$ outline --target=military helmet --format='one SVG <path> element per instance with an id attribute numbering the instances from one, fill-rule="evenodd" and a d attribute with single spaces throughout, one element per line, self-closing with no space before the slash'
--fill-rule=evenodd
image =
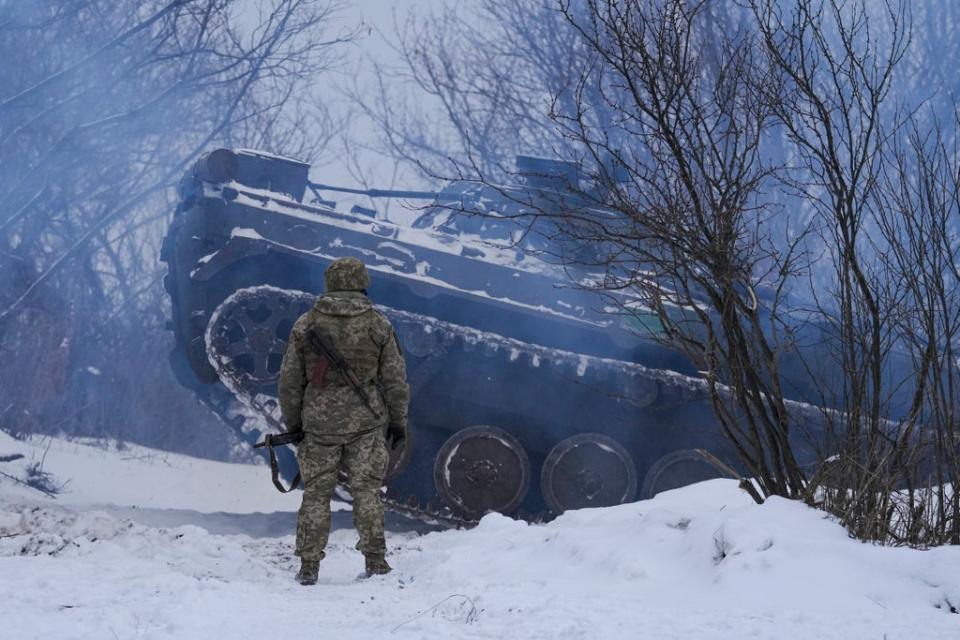
<path id="1" fill-rule="evenodd" d="M 339 291 L 359 291 L 364 290 L 370 285 L 370 278 L 366 267 L 359 259 L 351 257 L 336 258 L 325 271 L 326 292 Z"/>

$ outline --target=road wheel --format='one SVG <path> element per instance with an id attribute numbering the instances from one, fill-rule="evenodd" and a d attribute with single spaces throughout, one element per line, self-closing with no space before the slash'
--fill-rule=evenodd
<path id="1" fill-rule="evenodd" d="M 541 490 L 548 507 L 555 513 L 587 507 L 611 506 L 631 501 L 635 498 L 637 489 L 637 472 L 631 456 L 620 443 L 606 435 L 595 433 L 583 433 L 568 438 L 555 445 L 546 457 L 541 473 Z"/>
<path id="2" fill-rule="evenodd" d="M 459 515 L 477 519 L 487 512 L 509 513 L 518 507 L 527 493 L 530 479 L 530 464 L 527 455 L 519 441 L 511 434 L 499 428 L 488 426 L 472 426 L 454 433 L 441 447 L 435 460 L 434 479 L 437 491 L 449 508 Z"/>
<path id="3" fill-rule="evenodd" d="M 649 499 L 661 492 L 716 478 L 739 478 L 737 472 L 704 449 L 684 449 L 671 452 L 663 456 L 650 468 L 645 477 L 641 493 L 644 499 Z"/>

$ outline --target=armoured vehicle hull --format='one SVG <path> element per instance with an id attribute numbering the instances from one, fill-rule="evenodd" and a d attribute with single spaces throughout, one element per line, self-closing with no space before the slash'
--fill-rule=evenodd
<path id="1" fill-rule="evenodd" d="M 505 243 L 432 222 L 467 197 L 482 205 L 487 193 L 456 184 L 430 198 L 421 222 L 402 227 L 357 208 L 347 214 L 322 198 L 304 204 L 308 167 L 302 163 L 255 152 L 218 150 L 204 157 L 181 181 L 179 205 L 161 254 L 170 268 L 164 284 L 171 297 L 176 345 L 170 359 L 180 381 L 252 442 L 264 432 L 280 428 L 276 402 L 276 376 L 290 326 L 323 289 L 323 272 L 333 258 L 354 255 L 366 263 L 373 279 L 368 293 L 395 325 L 407 363 L 412 393 L 409 446 L 392 459 L 386 498 L 394 508 L 471 521 L 490 510 L 531 518 L 580 507 L 615 504 L 722 473 L 716 459 L 733 459 L 706 404 L 703 386 L 690 362 L 655 341 L 656 323 L 632 323 L 604 308 L 598 297 L 572 285 L 563 269 L 511 242 Z"/>

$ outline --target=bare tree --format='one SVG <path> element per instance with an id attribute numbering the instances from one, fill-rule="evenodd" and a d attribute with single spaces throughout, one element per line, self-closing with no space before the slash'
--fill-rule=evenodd
<path id="1" fill-rule="evenodd" d="M 463 4 L 451 3 L 424 17 L 411 12 L 397 24 L 397 63 L 374 68 L 374 87 L 355 86 L 348 92 L 354 104 L 375 124 L 383 139 L 383 149 L 397 159 L 418 169 L 430 179 L 476 170 L 488 178 L 503 180 L 512 170 L 513 156 L 519 153 L 570 156 L 569 142 L 550 125 L 549 108 L 555 97 L 571 103 L 574 95 L 567 90 L 575 84 L 586 52 L 579 37 L 551 2 L 529 2 L 522 0 L 482 0 L 465 11 Z M 594 104 L 597 114 L 606 107 L 599 99 Z"/>
<path id="2" fill-rule="evenodd" d="M 789 281 L 802 267 L 801 234 L 792 239 L 771 237 L 768 224 L 779 211 L 763 194 L 776 169 L 762 151 L 762 142 L 772 113 L 760 88 L 772 79 L 770 71 L 754 54 L 756 43 L 749 32 L 707 36 L 711 17 L 704 2 L 631 0 L 626 2 L 588 1 L 586 16 L 561 2 L 562 13 L 580 35 L 594 62 L 584 67 L 576 88 L 575 110 L 553 109 L 554 119 L 565 136 L 584 153 L 584 164 L 595 168 L 590 176 L 597 209 L 563 211 L 566 233 L 578 241 L 601 248 L 591 266 L 605 270 L 595 289 L 611 294 L 626 290 L 640 296 L 645 310 L 612 295 L 623 313 L 654 312 L 664 330 L 664 339 L 688 355 L 704 372 L 713 409 L 725 434 L 734 445 L 747 474 L 757 482 L 759 493 L 746 481 L 756 499 L 771 495 L 805 498 L 807 485 L 796 455 L 781 364 L 794 347 L 791 329 L 779 313 Z M 598 126 L 587 91 L 602 97 L 611 124 Z"/>
<path id="3" fill-rule="evenodd" d="M 812 209 L 826 254 L 831 260 L 835 276 L 825 292 L 814 289 L 819 317 L 830 327 L 832 353 L 839 376 L 818 379 L 822 405 L 841 409 L 823 413 L 829 427 L 826 447 L 844 452 L 834 466 L 842 468 L 842 489 L 833 496 L 849 504 L 832 504 L 859 538 L 882 539 L 887 535 L 882 515 L 888 507 L 889 469 L 909 463 L 903 457 L 914 423 L 909 417 L 903 430 L 892 424 L 894 389 L 907 380 L 911 372 L 894 381 L 889 368 L 896 343 L 901 291 L 893 273 L 884 268 L 882 257 L 895 240 L 877 232 L 879 180 L 888 151 L 889 136 L 897 130 L 886 125 L 897 116 L 891 95 L 896 70 L 909 46 L 909 22 L 905 3 L 886 1 L 886 29 L 878 29 L 863 2 L 843 3 L 832 0 L 798 0 L 786 8 L 771 0 L 752 0 L 750 4 L 768 63 L 777 71 L 768 87 L 768 102 L 800 160 L 792 173 L 785 174 L 784 186 L 797 192 Z"/>
<path id="4" fill-rule="evenodd" d="M 15 428 L 63 426 L 76 419 L 90 430 L 106 424 L 132 432 L 116 403 L 136 404 L 130 397 L 106 392 L 129 379 L 133 395 L 160 393 L 156 388 L 136 385 L 148 372 L 128 358 L 148 337 L 147 353 L 162 354 L 164 301 L 158 253 L 165 226 L 172 212 L 172 187 L 197 155 L 215 145 L 270 147 L 272 151 L 309 158 L 323 146 L 328 136 L 325 110 L 300 100 L 317 74 L 335 65 L 351 32 L 330 28 L 338 3 L 325 0 L 271 0 L 239 16 L 234 4 L 220 0 L 158 0 L 149 2 L 85 0 L 70 2 L 4 3 L 0 15 L 0 165 L 0 348 L 8 362 L 14 357 L 20 366 L 4 369 L 0 397 L 16 402 L 20 409 L 7 414 Z M 162 358 L 153 358 L 168 395 L 175 388 Z M 97 387 L 86 365 L 108 380 L 95 402 L 88 391 Z M 85 414 L 83 396 L 98 406 L 103 417 Z M 156 427 L 160 416 L 143 417 Z"/>
<path id="5" fill-rule="evenodd" d="M 827 345 L 838 376 L 817 378 L 823 405 L 840 409 L 822 412 L 828 429 L 822 442 L 839 455 L 830 463 L 830 480 L 819 491 L 818 503 L 838 516 L 856 538 L 920 546 L 960 541 L 959 511 L 956 492 L 958 443 L 955 346 L 958 328 L 956 250 L 958 179 L 956 153 L 949 145 L 956 131 L 945 134 L 936 122 L 935 105 L 903 115 L 917 100 L 897 93 L 898 70 L 910 46 L 910 15 L 907 3 L 888 1 L 879 6 L 828 0 L 797 0 L 788 10 L 775 1 L 753 0 L 750 4 L 764 42 L 767 60 L 779 73 L 769 95 L 778 121 L 797 150 L 798 164 L 784 176 L 784 186 L 797 192 L 812 209 L 833 273 L 829 286 L 814 288 L 817 314 L 830 329 Z"/>
<path id="6" fill-rule="evenodd" d="M 591 187 L 537 209 L 523 201 L 527 228 L 551 229 L 576 283 L 589 282 L 626 314 L 654 311 L 668 341 L 685 352 L 704 372 L 716 414 L 762 494 L 802 498 L 830 510 L 861 539 L 919 545 L 959 540 L 960 510 L 956 493 L 958 445 L 955 346 L 960 313 L 957 290 L 957 133 L 929 123 L 955 109 L 953 96 L 928 90 L 922 78 L 937 77 L 952 87 L 952 56 L 941 53 L 956 47 L 953 4 L 822 0 L 590 0 L 539 5 L 484 5 L 479 18 L 452 12 L 409 22 L 399 50 L 413 84 L 440 106 L 441 124 L 419 112 L 411 99 L 394 100 L 384 75 L 380 90 L 384 105 L 368 108 L 395 156 L 423 167 L 429 175 L 463 175 L 488 184 L 509 177 L 505 159 L 523 147 L 577 161 L 584 167 Z M 930 27 L 918 41 L 910 39 L 913 18 Z M 645 309 L 626 303 L 621 291 L 641 296 Z M 803 474 L 798 458 L 820 460 Z M 814 402 L 818 409 L 786 400 L 799 397 Z"/>
<path id="7" fill-rule="evenodd" d="M 960 478 L 960 433 L 958 429 L 960 402 L 957 391 L 958 365 L 955 352 L 960 336 L 960 276 L 956 235 L 960 227 L 960 166 L 943 130 L 937 125 L 925 127 L 912 118 L 902 125 L 905 135 L 893 138 L 875 196 L 878 230 L 884 241 L 884 251 L 879 254 L 885 280 L 896 283 L 894 304 L 890 305 L 897 350 L 905 354 L 901 359 L 910 375 L 904 394 L 904 407 L 896 416 L 896 439 L 884 441 L 879 453 L 885 453 L 874 484 L 854 487 L 878 493 L 877 536 L 912 545 L 960 544 L 960 496 L 955 489 Z M 845 492 L 834 492 L 826 496 L 836 506 L 854 510 L 859 505 Z M 848 453 L 847 457 L 862 465 L 863 461 Z"/>

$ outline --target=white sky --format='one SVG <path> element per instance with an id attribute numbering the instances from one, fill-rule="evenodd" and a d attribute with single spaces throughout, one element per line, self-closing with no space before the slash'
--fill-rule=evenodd
<path id="1" fill-rule="evenodd" d="M 330 0 L 342 5 L 331 32 L 358 28 L 360 34 L 344 51 L 346 58 L 342 68 L 320 77 L 314 91 L 317 100 L 324 100 L 337 120 L 352 115 L 350 128 L 339 135 L 350 143 L 356 162 L 350 167 L 343 154 L 343 140 L 334 140 L 324 158 L 313 159 L 310 178 L 316 182 L 341 186 L 410 189 L 422 189 L 431 187 L 412 172 L 397 175 L 395 162 L 369 149 L 376 141 L 377 133 L 344 95 L 343 88 L 357 83 L 360 87 L 373 85 L 373 66 L 397 64 L 397 56 L 389 44 L 396 41 L 396 25 L 402 25 L 412 11 L 422 15 L 441 7 L 449 0 Z M 374 207 L 381 211 L 389 211 L 392 218 L 399 219 L 406 217 L 395 202 L 383 200 L 373 203 L 369 199 L 327 194 L 348 208 L 353 203 Z M 236 0 L 234 7 L 238 21 L 252 29 L 257 23 L 261 4 L 270 0 Z M 358 173 L 366 177 L 366 186 L 358 177 Z M 276 149 L 264 149 L 269 152 L 283 153 Z"/>
<path id="2" fill-rule="evenodd" d="M 357 25 L 362 27 L 357 41 L 351 45 L 344 71 L 334 82 L 339 85 L 348 85 L 356 80 L 360 85 L 371 84 L 373 79 L 372 69 L 375 64 L 388 65 L 397 62 L 396 54 L 389 42 L 396 42 L 396 24 L 402 25 L 411 11 L 425 14 L 444 5 L 446 0 L 347 0 L 341 15 L 345 27 Z M 394 162 L 366 148 L 375 142 L 377 133 L 370 124 L 355 113 L 348 139 L 353 143 L 360 169 L 367 178 L 367 187 L 388 188 L 428 188 L 419 177 L 411 173 L 396 175 Z M 318 161 L 314 163 L 310 178 L 317 182 L 353 187 L 362 186 L 356 176 L 357 169 L 351 170 L 341 158 L 334 157 L 326 162 Z M 376 203 L 360 200 L 365 207 L 374 204 L 379 211 L 388 211 L 393 218 L 406 218 L 393 201 L 380 200 Z M 341 117 L 354 107 L 342 97 L 334 97 L 334 112 Z M 333 198 L 341 202 L 352 202 L 348 197 L 341 195 Z M 339 150 L 339 144 L 334 142 L 334 151 Z"/>
<path id="3" fill-rule="evenodd" d="M 340 82 L 349 83 L 356 79 L 361 85 L 366 83 L 368 78 L 372 81 L 372 69 L 375 64 L 388 65 L 396 62 L 396 54 L 389 42 L 396 42 L 396 24 L 402 25 L 410 12 L 427 13 L 432 9 L 440 7 L 445 0 L 353 0 L 344 8 L 343 17 L 347 24 L 362 25 L 361 35 L 352 46 L 346 71 L 347 75 Z M 357 182 L 345 169 L 328 165 L 325 169 L 325 181 Z M 361 144 L 372 143 L 375 132 L 358 120 L 354 133 Z M 383 163 L 373 153 L 360 151 L 361 162 L 371 166 L 379 166 Z M 382 170 L 388 173 L 373 186 L 389 187 L 393 168 L 391 163 L 389 167 L 384 166 Z M 350 109 L 351 105 L 340 103 L 340 109 Z"/>
<path id="4" fill-rule="evenodd" d="M 335 17 L 336 23 L 330 30 L 331 35 L 341 30 L 346 31 L 357 28 L 359 33 L 355 41 L 344 48 L 346 59 L 342 69 L 319 79 L 318 95 L 333 102 L 339 102 L 338 92 L 334 88 L 357 80 L 362 84 L 369 78 L 374 64 L 388 65 L 397 62 L 397 56 L 388 42 L 396 40 L 395 24 L 402 24 L 412 11 L 422 15 L 443 6 L 447 0 L 328 0 L 341 6 Z M 270 0 L 236 0 L 233 6 L 238 23 L 251 29 L 256 26 L 263 3 L 269 4 Z M 341 113 L 348 105 L 338 104 Z"/>
<path id="5" fill-rule="evenodd" d="M 372 28 L 373 32 L 364 35 L 359 43 L 371 58 L 384 62 L 389 62 L 392 52 L 386 41 L 376 33 L 378 29 L 393 38 L 394 22 L 394 15 L 400 24 L 410 11 L 424 13 L 443 5 L 443 0 L 353 0 L 344 12 L 345 19 L 368 25 Z"/>

